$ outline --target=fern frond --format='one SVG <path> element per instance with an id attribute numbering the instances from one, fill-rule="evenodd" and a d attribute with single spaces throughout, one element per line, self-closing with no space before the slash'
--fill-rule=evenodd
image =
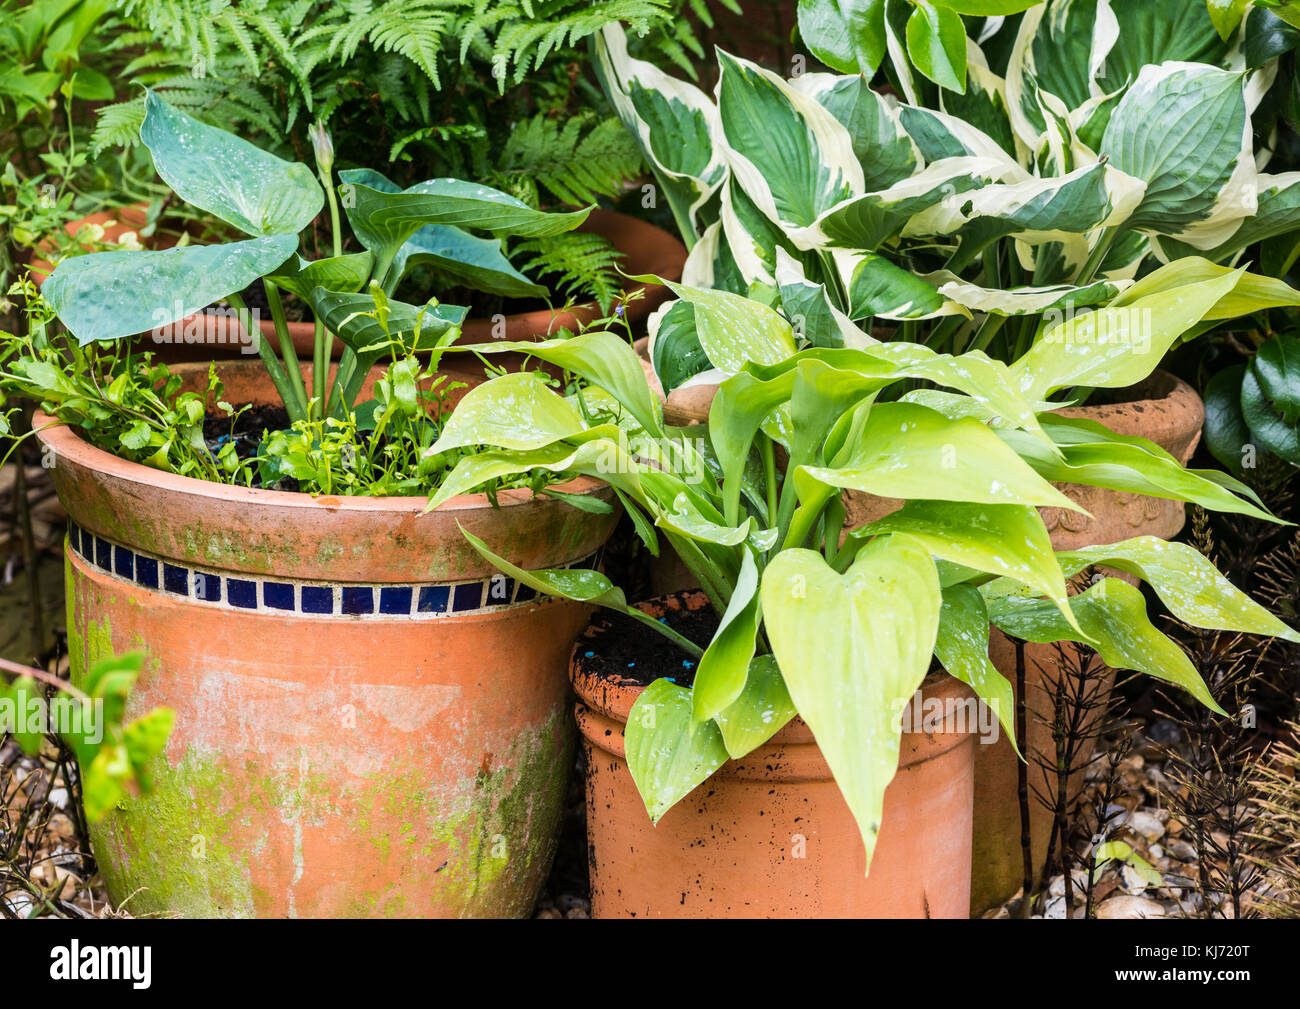
<path id="1" fill-rule="evenodd" d="M 129 101 L 105 106 L 98 110 L 96 123 L 90 142 L 90 155 L 96 158 L 103 150 L 113 147 L 130 147 L 136 142 L 144 116 L 144 106 L 143 97 Z"/>
<path id="2" fill-rule="evenodd" d="M 621 292 L 620 276 L 616 268 L 623 257 L 604 236 L 578 232 L 569 232 L 551 238 L 525 241 L 516 247 L 516 252 L 529 257 L 520 264 L 523 271 L 573 300 L 584 296 L 595 300 L 604 312 L 608 312 L 611 305 Z"/>
<path id="3" fill-rule="evenodd" d="M 528 178 L 551 193 L 558 202 L 579 205 L 593 203 L 601 196 L 613 196 L 619 193 L 624 183 L 642 172 L 640 149 L 618 119 L 613 117 L 601 120 L 588 130 L 593 116 L 574 116 L 561 128 L 552 120 L 540 114 L 519 124 L 511 133 L 503 153 L 504 174 Z"/>

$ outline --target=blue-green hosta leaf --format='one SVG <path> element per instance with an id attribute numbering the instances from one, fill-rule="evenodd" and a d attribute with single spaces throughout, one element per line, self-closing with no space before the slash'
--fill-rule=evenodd
<path id="1" fill-rule="evenodd" d="M 629 58 L 623 27 L 615 21 L 595 36 L 595 70 L 604 90 L 628 131 L 637 139 L 648 162 L 653 168 L 688 248 L 713 221 L 705 219 L 704 206 L 727 175 L 726 161 L 714 141 L 719 132 L 716 107 L 702 91 L 665 73 L 650 63 Z"/>
<path id="2" fill-rule="evenodd" d="M 1252 437 L 1241 407 L 1241 388 L 1247 365 L 1239 364 L 1224 369 L 1216 374 L 1207 385 L 1204 397 L 1205 419 L 1203 430 L 1205 445 L 1216 460 L 1237 477 L 1243 476 L 1248 446 Z"/>
<path id="3" fill-rule="evenodd" d="M 587 426 L 576 409 L 547 385 L 543 376 L 532 370 L 501 375 L 469 390 L 443 425 L 439 438 L 429 451 L 435 454 L 458 447 L 482 445 L 508 449 L 529 450 L 541 448 L 583 432 Z"/>
<path id="4" fill-rule="evenodd" d="M 369 293 L 336 292 L 318 286 L 311 294 L 311 302 L 317 317 L 349 347 L 359 355 L 372 355 L 389 349 L 394 343 L 408 350 L 432 350 L 455 338 L 468 312 L 465 307 L 449 305 L 433 305 L 419 306 L 387 299 L 387 332 L 379 319 L 374 296 Z"/>
<path id="5" fill-rule="evenodd" d="M 314 219 L 324 205 L 324 193 L 309 166 L 283 160 L 265 152 L 240 137 L 202 123 L 167 104 L 152 91 L 146 91 L 145 114 L 140 137 L 152 155 L 158 174 L 187 203 L 211 214 L 251 236 L 295 235 Z"/>
<path id="6" fill-rule="evenodd" d="M 1036 474 L 993 430 L 970 418 L 953 419 L 914 403 L 878 403 L 870 409 L 861 437 L 849 449 L 846 460 L 836 467 L 808 467 L 795 472 L 797 481 L 802 474 L 829 486 L 865 491 L 881 497 L 1062 507 L 1079 511 L 1075 504 Z M 1023 434 L 1046 454 L 1052 451 L 1030 434 Z"/>
<path id="7" fill-rule="evenodd" d="M 466 287 L 510 298 L 547 297 L 547 288 L 532 281 L 513 267 L 503 253 L 500 238 L 478 238 L 454 226 L 431 224 L 418 229 L 399 249 L 394 259 L 394 272 L 400 278 L 412 267 L 418 265 L 432 266 Z"/>
<path id="8" fill-rule="evenodd" d="M 930 668 L 939 621 L 941 594 L 935 567 L 925 548 L 903 536 L 886 536 L 868 544 L 843 576 L 832 569 L 819 552 L 799 549 L 782 550 L 762 573 L 761 601 L 769 640 L 795 707 L 811 729 L 858 824 L 870 864 L 880 827 L 885 791 L 898 765 L 902 713 Z"/>
<path id="9" fill-rule="evenodd" d="M 822 74 L 803 74 L 792 81 L 792 86 L 814 97 L 845 127 L 851 138 L 854 152 L 862 168 L 865 189 L 883 190 L 911 177 L 923 167 L 919 151 L 902 126 L 896 106 L 869 86 L 869 77 Z"/>
<path id="10" fill-rule="evenodd" d="M 1070 603 L 1083 634 L 1071 627 L 1052 602 L 1007 594 L 986 601 L 991 622 L 1010 636 L 1035 643 L 1079 642 L 1095 648 L 1102 661 L 1113 668 L 1134 670 L 1178 686 L 1219 714 L 1227 714 L 1213 699 L 1200 675 L 1180 647 L 1152 625 L 1147 615 L 1145 599 L 1138 589 L 1116 578 L 1104 578 L 1083 593 L 1070 597 Z"/>
<path id="11" fill-rule="evenodd" d="M 819 102 L 789 85 L 777 75 L 719 51 L 718 109 L 726 157 L 734 178 L 764 214 L 786 229 L 805 227 L 813 223 L 819 215 L 851 194 L 864 191 L 862 168 L 853 152 L 852 138 L 842 124 Z"/>
<path id="12" fill-rule="evenodd" d="M 602 388 L 611 395 L 652 435 L 662 435 L 661 412 L 637 355 L 625 338 L 606 331 L 590 331 L 571 338 L 540 341 L 496 341 L 492 343 L 458 346 L 455 350 L 479 353 L 499 353 L 512 352 L 530 355 L 571 372 Z"/>
<path id="13" fill-rule="evenodd" d="M 1153 536 L 1143 536 L 1113 544 L 1060 553 L 1057 557 L 1067 578 L 1090 566 L 1099 565 L 1133 574 L 1150 584 L 1173 615 L 1183 622 L 1197 627 L 1280 637 L 1300 643 L 1300 635 L 1234 586 L 1199 552 L 1187 544 L 1167 541 Z"/>
<path id="14" fill-rule="evenodd" d="M 743 757 L 772 737 L 795 716 L 796 711 L 775 658 L 769 654 L 760 654 L 752 659 L 742 692 L 730 705 L 715 715 L 714 721 L 720 730 L 728 753 L 734 760 Z"/>
<path id="15" fill-rule="evenodd" d="M 630 772 L 652 821 L 656 823 L 674 805 L 704 781 L 726 762 L 728 755 L 719 729 L 712 721 L 696 722 L 692 717 L 692 691 L 660 678 L 645 689 L 630 710 L 624 735 L 626 756 Z"/>
<path id="16" fill-rule="evenodd" d="M 503 192 L 475 183 L 447 178 L 425 181 L 398 192 L 375 187 L 376 173 L 365 170 L 346 170 L 340 173 L 343 184 L 340 188 L 344 209 L 360 243 L 374 254 L 381 268 L 392 263 L 402 246 L 426 225 L 435 224 L 462 227 L 527 238 L 544 238 L 573 230 L 585 220 L 591 208 L 567 213 L 549 213 L 537 210 Z"/>
<path id="17" fill-rule="evenodd" d="M 1189 285 L 1153 293 L 1119 308 L 1107 308 L 1075 315 L 1047 329 L 1024 356 L 1010 367 L 1025 395 L 1031 399 L 1044 399 L 1058 389 L 1071 386 L 1121 388 L 1138 383 L 1158 367 L 1166 352 L 1179 338 L 1207 316 L 1214 306 L 1236 286 L 1239 276 L 1236 272 L 1196 285 Z"/>
<path id="18" fill-rule="evenodd" d="M 1014 579 L 1048 597 L 1068 614 L 1066 584 L 1046 527 L 1036 509 L 1024 506 L 925 501 L 910 501 L 899 510 L 851 533 L 856 539 L 891 533 L 903 533 L 918 541 L 935 557 L 976 570 Z"/>
<path id="19" fill-rule="evenodd" d="M 942 596 L 943 601 L 935 645 L 935 655 L 948 673 L 970 686 L 980 700 L 995 712 L 1008 741 L 1019 752 L 1014 724 L 1014 685 L 996 669 L 989 656 L 990 626 L 986 606 L 977 589 L 968 585 L 957 584 L 943 589 Z"/>
<path id="20" fill-rule="evenodd" d="M 693 719 L 697 722 L 712 719 L 739 699 L 745 686 L 754 654 L 761 613 L 758 591 L 759 573 L 752 551 L 745 549 L 735 588 L 715 634 L 699 661 L 693 687 Z"/>
<path id="21" fill-rule="evenodd" d="M 1168 63 L 1145 67 L 1113 113 L 1102 141 L 1102 151 L 1116 168 L 1148 184 L 1143 199 L 1127 223 L 1129 227 L 1175 238 L 1197 248 L 1209 249 L 1226 240 L 1257 208 L 1256 173 L 1242 74 L 1200 65 Z M 1152 130 L 1151 123 L 1169 124 L 1170 129 Z"/>
<path id="22" fill-rule="evenodd" d="M 886 0 L 799 0 L 797 15 L 800 36 L 810 52 L 822 62 L 843 74 L 862 75 L 865 82 L 871 78 L 885 55 L 886 45 L 884 18 Z"/>
<path id="23" fill-rule="evenodd" d="M 283 289 L 288 290 L 305 300 L 309 299 L 316 286 L 337 293 L 355 293 L 366 287 L 370 279 L 374 258 L 369 251 L 339 256 L 310 262 L 299 256 L 293 257 L 267 278 Z"/>
<path id="24" fill-rule="evenodd" d="M 60 319 L 83 346 L 96 340 L 118 339 L 170 324 L 247 287 L 253 281 L 277 269 L 297 248 L 297 235 L 275 234 L 222 245 L 208 246 L 185 246 L 159 251 L 118 251 L 88 254 L 62 260 L 43 285 L 42 293 Z"/>
<path id="25" fill-rule="evenodd" d="M 1207 322 L 1238 318 L 1271 308 L 1300 306 L 1300 293 L 1282 280 L 1251 273 L 1241 273 L 1198 256 L 1188 256 L 1162 266 L 1123 291 L 1110 305 L 1114 308 L 1125 308 L 1152 294 L 1171 291 L 1177 288 L 1196 286 L 1234 274 L 1238 277 L 1236 284 L 1211 307 L 1204 317 Z"/>

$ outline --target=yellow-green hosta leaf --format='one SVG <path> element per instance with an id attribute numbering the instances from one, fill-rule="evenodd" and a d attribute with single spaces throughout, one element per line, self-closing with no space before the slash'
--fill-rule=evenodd
<path id="1" fill-rule="evenodd" d="M 1281 280 L 1220 266 L 1201 256 L 1189 256 L 1164 265 L 1127 288 L 1111 302 L 1111 308 L 1126 308 L 1151 295 L 1206 283 L 1233 274 L 1237 276 L 1237 283 L 1214 304 L 1203 318 L 1207 322 L 1238 318 L 1271 308 L 1300 306 L 1300 292 Z"/>
<path id="2" fill-rule="evenodd" d="M 480 539 L 461 527 L 461 533 L 476 551 L 487 560 L 520 583 L 541 593 L 584 603 L 603 606 L 622 611 L 629 609 L 622 589 L 613 585 L 605 575 L 598 571 L 587 569 L 547 569 L 528 571 L 520 568 L 495 553 Z"/>
<path id="3" fill-rule="evenodd" d="M 880 827 L 885 791 L 898 766 L 902 712 L 930 669 L 942 600 L 935 566 L 925 548 L 904 536 L 885 536 L 868 544 L 843 576 L 831 568 L 819 552 L 797 549 L 780 551 L 763 572 L 761 598 L 768 636 L 794 706 L 811 730 L 860 829 L 869 867 Z"/>
<path id="4" fill-rule="evenodd" d="M 1112 544 L 1059 553 L 1058 558 L 1067 578 L 1092 565 L 1099 565 L 1133 574 L 1150 584 L 1176 618 L 1195 627 L 1273 636 L 1300 643 L 1300 633 L 1288 626 L 1234 586 L 1199 552 L 1187 544 L 1167 541 L 1153 536 L 1143 536 Z"/>
<path id="5" fill-rule="evenodd" d="M 752 552 L 746 548 L 735 588 L 715 634 L 699 661 L 692 690 L 693 718 L 697 723 L 713 718 L 739 698 L 744 688 L 754 653 L 761 613 L 758 594 L 759 572 Z"/>
<path id="6" fill-rule="evenodd" d="M 660 678 L 645 689 L 631 708 L 624 735 L 626 756 L 631 774 L 652 821 L 656 823 L 673 806 L 724 764 L 729 757 L 719 729 L 712 721 L 696 722 L 692 716 L 692 691 Z"/>
<path id="7" fill-rule="evenodd" d="M 694 308 L 697 339 L 714 367 L 728 373 L 740 372 L 747 363 L 774 364 L 794 356 L 797 350 L 791 323 L 768 306 L 739 295 L 724 291 L 696 288 L 648 276 L 632 278 L 641 282 L 661 282 Z"/>
<path id="8" fill-rule="evenodd" d="M 1116 578 L 1104 578 L 1083 593 L 1069 598 L 1082 634 L 1067 622 L 1052 602 L 1010 594 L 986 599 L 991 622 L 1010 636 L 1037 643 L 1080 642 L 1094 648 L 1104 663 L 1114 668 L 1135 670 L 1180 687 L 1215 712 L 1225 714 L 1182 649 L 1150 623 L 1141 591 Z"/>
<path id="9" fill-rule="evenodd" d="M 1079 507 L 1041 478 L 993 431 L 972 418 L 951 419 L 917 403 L 885 403 L 871 406 L 863 431 L 845 461 L 837 467 L 805 467 L 795 471 L 832 487 L 855 489 L 885 497 L 1061 507 L 1077 511 Z M 1025 436 L 1048 452 L 1033 436 Z"/>
<path id="10" fill-rule="evenodd" d="M 498 376 L 472 389 L 465 395 L 445 422 L 437 441 L 427 452 L 435 454 L 459 447 L 484 445 L 507 449 L 526 450 L 539 449 L 580 433 L 587 428 L 585 421 L 573 406 L 549 387 L 538 372 L 526 371 Z"/>
<path id="11" fill-rule="evenodd" d="M 754 656 L 750 663 L 743 690 L 733 702 L 715 715 L 714 721 L 720 730 L 729 756 L 735 760 L 743 757 L 772 737 L 797 714 L 774 656 L 763 654 Z"/>
<path id="12" fill-rule="evenodd" d="M 948 673 L 970 686 L 980 700 L 994 711 L 1012 747 L 1019 753 L 1014 724 L 1014 685 L 996 669 L 989 656 L 990 625 L 986 605 L 977 589 L 968 585 L 957 584 L 943 589 L 943 601 L 935 645 L 935 655 Z"/>

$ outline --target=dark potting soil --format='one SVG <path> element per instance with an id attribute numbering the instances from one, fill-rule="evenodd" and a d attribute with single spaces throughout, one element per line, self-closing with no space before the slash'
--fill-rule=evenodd
<path id="1" fill-rule="evenodd" d="M 236 454 L 242 460 L 249 460 L 256 456 L 266 433 L 291 427 L 287 412 L 282 406 L 266 405 L 254 405 L 240 413 L 232 425 L 230 418 L 223 414 L 209 415 L 204 419 L 204 439 L 209 451 L 215 454 L 233 439 L 236 445 Z M 291 477 L 285 476 L 279 482 L 276 489 L 295 492 L 299 489 L 298 481 Z M 255 478 L 253 486 L 260 487 L 261 483 Z"/>
<path id="2" fill-rule="evenodd" d="M 660 677 L 671 679 L 680 686 L 691 687 L 695 674 L 696 660 L 668 638 L 639 621 L 620 613 L 606 611 L 593 624 L 593 636 L 580 642 L 578 659 L 583 668 L 603 678 L 615 679 L 646 686 Z M 661 619 L 670 627 L 702 648 L 708 645 L 718 627 L 718 616 L 711 606 L 706 605 L 698 609 L 667 609 Z"/>

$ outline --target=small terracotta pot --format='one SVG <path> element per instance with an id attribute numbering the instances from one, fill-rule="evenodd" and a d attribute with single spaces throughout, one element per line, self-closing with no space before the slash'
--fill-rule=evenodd
<path id="1" fill-rule="evenodd" d="M 578 231 L 605 236 L 625 257 L 620 267 L 629 275 L 653 274 L 674 281 L 680 279 L 687 253 L 685 247 L 676 237 L 648 222 L 613 211 L 595 209 Z M 235 321 L 209 315 L 191 315 L 163 329 L 155 335 L 137 337 L 143 349 L 152 350 L 169 363 L 232 358 L 257 354 Z M 568 311 L 541 310 L 465 321 L 458 344 L 539 340 L 561 329 L 574 330 L 602 316 L 596 304 L 585 304 Z M 66 226 L 71 235 L 86 224 L 103 225 L 107 239 L 116 240 L 126 231 L 142 229 L 146 220 L 144 204 L 95 213 Z M 642 294 L 626 305 L 626 317 L 633 326 L 640 324 L 669 294 L 663 286 L 638 284 L 626 290 Z M 313 359 L 314 325 L 308 322 L 288 322 L 288 329 L 297 353 L 304 361 Z M 260 331 L 278 351 L 278 338 L 270 318 L 259 320 Z M 52 267 L 46 262 L 37 260 L 32 263 L 33 277 L 39 285 Z M 334 340 L 333 357 L 342 356 L 342 341 Z M 510 355 L 498 356 L 496 363 L 511 367 Z"/>
<path id="2" fill-rule="evenodd" d="M 610 534 L 613 516 L 590 514 L 520 490 L 502 491 L 494 508 L 483 495 L 464 495 L 425 515 L 425 499 L 325 497 L 225 486 L 168 474 L 110 456 L 39 412 L 32 423 L 55 460 L 51 476 L 71 519 L 66 561 L 69 650 L 74 682 L 100 657 L 140 648 L 147 658 L 128 713 L 166 705 L 177 713 L 167 750 L 154 762 L 155 792 L 127 800 L 91 830 L 94 851 L 112 898 L 134 912 L 204 916 L 509 916 L 529 913 L 552 858 L 573 745 L 565 658 L 591 610 L 581 605 L 535 596 L 485 563 L 460 534 L 466 528 L 527 569 L 587 562 Z M 250 373 L 256 361 L 221 368 L 240 398 L 274 401 L 264 373 L 260 393 Z M 604 484 L 581 478 L 563 486 L 569 493 L 610 496 Z"/>
<path id="3" fill-rule="evenodd" d="M 746 758 L 728 763 L 652 825 L 624 759 L 624 727 L 641 686 L 604 677 L 585 653 L 601 649 L 602 631 L 594 622 L 574 648 L 570 671 L 578 697 L 577 720 L 586 750 L 588 827 L 593 917 L 796 917 L 965 918 L 968 912 L 975 736 L 955 731 L 903 734 L 897 775 L 886 791 L 882 827 L 868 877 L 859 830 L 806 724 L 797 718 Z M 973 696 L 967 687 L 942 672 L 925 680 L 924 697 L 958 701 Z M 640 605 L 647 612 L 660 616 L 668 609 L 708 605 L 701 592 L 659 598 Z"/>

